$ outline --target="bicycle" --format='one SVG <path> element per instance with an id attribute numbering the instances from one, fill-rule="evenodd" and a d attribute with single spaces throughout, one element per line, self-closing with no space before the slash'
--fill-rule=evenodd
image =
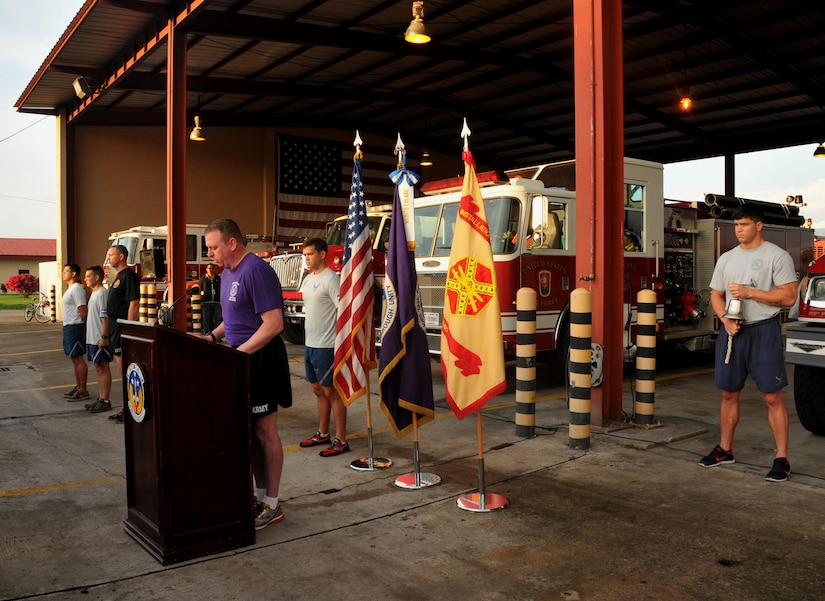
<path id="1" fill-rule="evenodd" d="M 38 301 L 35 303 L 29 303 L 25 309 L 25 318 L 28 323 L 34 318 L 41 323 L 47 323 L 51 321 L 50 300 L 44 293 L 40 292 Z"/>

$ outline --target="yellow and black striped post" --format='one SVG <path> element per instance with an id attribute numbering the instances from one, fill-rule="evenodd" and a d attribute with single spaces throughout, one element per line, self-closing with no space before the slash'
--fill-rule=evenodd
<path id="1" fill-rule="evenodd" d="M 157 299 L 157 286 L 154 284 L 147 284 L 147 319 L 148 323 L 155 324 L 158 318 Z"/>
<path id="2" fill-rule="evenodd" d="M 634 409 L 634 423 L 641 425 L 649 425 L 654 423 L 656 354 L 656 293 L 652 290 L 640 290 L 637 297 L 636 374 L 635 386 L 636 390 Z"/>
<path id="3" fill-rule="evenodd" d="M 584 288 L 578 288 L 571 293 L 570 336 L 570 382 L 568 403 L 570 415 L 569 434 L 569 448 L 576 450 L 590 449 L 591 390 L 592 332 L 592 296 L 590 291 Z"/>
<path id="4" fill-rule="evenodd" d="M 186 295 L 186 309 L 187 331 L 193 331 L 193 304 L 191 295 Z"/>
<path id="5" fill-rule="evenodd" d="M 201 333 L 203 329 L 202 310 L 202 296 L 200 293 L 191 295 L 191 304 L 192 308 L 191 312 L 192 316 L 191 321 L 192 326 L 191 331 Z"/>
<path id="6" fill-rule="evenodd" d="M 536 354 L 536 310 L 537 298 L 535 290 L 526 287 L 518 290 L 516 299 L 517 317 L 516 376 L 516 396 L 515 435 L 522 437 L 535 437 Z"/>
<path id="7" fill-rule="evenodd" d="M 51 322 L 55 324 L 57 320 L 56 317 L 56 306 L 57 308 L 56 299 L 56 285 L 50 285 L 50 314 Z"/>
<path id="8" fill-rule="evenodd" d="M 139 322 L 148 322 L 148 284 L 140 284 L 139 318 Z"/>

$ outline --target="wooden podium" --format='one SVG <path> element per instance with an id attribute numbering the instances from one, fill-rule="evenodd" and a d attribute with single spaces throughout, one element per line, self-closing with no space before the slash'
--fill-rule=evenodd
<path id="1" fill-rule="evenodd" d="M 163 565 L 254 544 L 255 540 L 251 465 L 251 435 L 249 401 L 249 360 L 247 355 L 225 346 L 211 344 L 169 328 L 131 321 L 122 321 L 124 419 L 128 515 L 124 522 L 125 530 Z"/>

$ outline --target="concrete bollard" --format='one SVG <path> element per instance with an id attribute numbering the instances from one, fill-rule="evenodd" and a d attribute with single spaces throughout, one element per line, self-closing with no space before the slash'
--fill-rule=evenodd
<path id="1" fill-rule="evenodd" d="M 525 287 L 518 290 L 516 299 L 517 315 L 516 377 L 516 396 L 515 435 L 522 437 L 535 437 L 536 354 L 536 312 L 537 296 L 535 290 Z"/>
<path id="2" fill-rule="evenodd" d="M 191 297 L 191 331 L 199 333 L 203 332 L 202 307 L 202 294 L 193 294 Z"/>
<path id="3" fill-rule="evenodd" d="M 50 317 L 52 323 L 56 323 L 57 319 L 56 318 L 56 306 L 57 308 L 56 299 L 56 285 L 51 285 L 50 288 Z"/>
<path id="4" fill-rule="evenodd" d="M 569 448 L 576 450 L 590 449 L 591 390 L 592 332 L 592 296 L 590 291 L 584 288 L 578 288 L 571 293 L 570 334 L 570 389 L 568 401 L 570 414 L 569 435 Z"/>
<path id="5" fill-rule="evenodd" d="M 148 322 L 148 284 L 140 284 L 139 316 L 139 322 Z"/>
<path id="6" fill-rule="evenodd" d="M 637 327 L 636 344 L 637 348 L 636 361 L 636 378 L 635 383 L 636 391 L 634 407 L 634 423 L 641 425 L 649 425 L 654 423 L 655 392 L 656 348 L 656 293 L 651 290 L 640 290 L 637 295 Z"/>
<path id="7" fill-rule="evenodd" d="M 157 299 L 157 288 L 155 284 L 148 284 L 147 292 L 148 296 L 147 301 L 147 321 L 151 324 L 155 324 L 158 318 Z"/>

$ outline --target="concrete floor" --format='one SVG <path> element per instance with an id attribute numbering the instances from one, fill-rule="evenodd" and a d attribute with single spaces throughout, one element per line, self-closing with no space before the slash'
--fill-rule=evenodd
<path id="1" fill-rule="evenodd" d="M 457 509 L 455 500 L 478 489 L 476 418 L 457 421 L 445 404 L 440 369 L 434 364 L 437 420 L 420 428 L 421 470 L 442 477 L 439 486 L 407 491 L 393 485 L 396 476 L 412 471 L 412 437 L 396 440 L 378 406 L 377 377 L 373 371 L 371 412 L 376 456 L 394 460 L 390 469 L 367 472 L 352 471 L 348 463 L 366 454 L 366 401 L 357 401 L 349 411 L 351 454 L 322 459 L 315 449 L 299 449 L 297 442 L 316 430 L 315 401 L 302 377 L 301 347 L 290 347 L 295 405 L 279 417 L 286 458 L 281 495 L 286 519 L 259 532 L 254 546 L 170 566 L 161 566 L 122 530 L 126 507 L 122 427 L 61 398 L 73 383 L 70 361 L 62 354 L 60 324 L 24 323 L 21 312 L 0 312 L 0 599 L 265 599 L 316 600 L 320 598 L 403 600 L 449 599 L 496 600 L 812 600 L 825 598 L 820 566 L 825 555 L 825 439 L 803 431 L 795 416 L 791 386 L 785 391 L 791 415 L 791 480 L 780 485 L 763 481 L 774 455 L 763 402 L 750 384 L 744 396 L 733 465 L 706 470 L 695 464 L 718 440 L 718 400 L 709 363 L 703 357 L 682 357 L 659 370 L 655 411 L 661 427 L 594 429 L 590 451 L 569 451 L 564 389 L 539 387 L 536 438 L 515 437 L 513 389 L 490 402 L 483 411 L 486 492 L 506 496 L 510 506 L 491 513 L 471 513 Z M 632 392 L 625 387 L 624 409 L 632 412 Z M 112 404 L 123 403 L 118 380 Z M 191 499 L 192 504 L 209 502 L 208 494 Z"/>

